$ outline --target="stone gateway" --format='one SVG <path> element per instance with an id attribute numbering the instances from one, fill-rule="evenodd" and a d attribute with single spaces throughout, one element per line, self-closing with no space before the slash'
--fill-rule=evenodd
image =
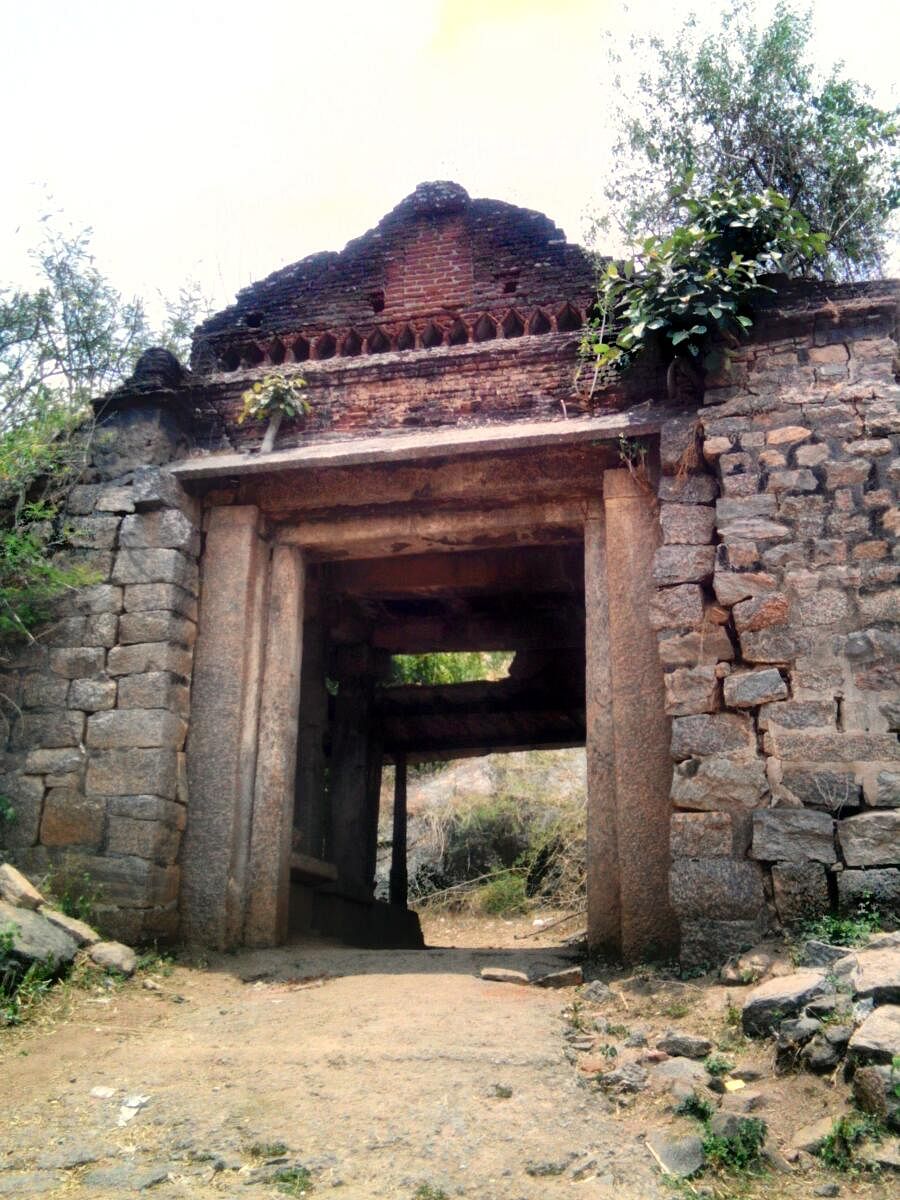
<path id="1" fill-rule="evenodd" d="M 189 368 L 161 351 L 148 352 L 123 388 L 97 400 L 92 468 L 69 496 L 72 554 L 98 581 L 63 598 L 56 622 L 33 645 L 8 647 L 3 688 L 11 703 L 0 787 L 18 813 L 6 836 L 6 856 L 32 874 L 73 859 L 102 887 L 104 926 L 123 940 L 181 937 L 212 946 L 275 945 L 303 927 L 372 945 L 417 944 L 418 921 L 406 908 L 405 779 L 407 764 L 504 750 L 585 745 L 588 765 L 588 936 L 593 947 L 630 959 L 678 951 L 686 963 L 717 962 L 777 926 L 869 901 L 895 917 L 900 909 L 900 718 L 897 560 L 900 478 L 896 284 L 783 283 L 722 376 L 706 380 L 703 397 L 668 398 L 664 361 L 609 379 L 578 370 L 579 331 L 592 307 L 593 265 L 544 215 L 426 183 L 342 253 L 314 255 L 254 285 L 196 330 Z M 424 688 L 386 685 L 391 654 L 505 650 L 515 655 L 508 679 Z M 309 413 L 282 423 L 274 451 L 259 453 L 266 424 L 239 421 L 243 391 L 275 370 L 306 379 Z M 383 763 L 397 766 L 391 904 L 373 901 L 379 790 Z"/>

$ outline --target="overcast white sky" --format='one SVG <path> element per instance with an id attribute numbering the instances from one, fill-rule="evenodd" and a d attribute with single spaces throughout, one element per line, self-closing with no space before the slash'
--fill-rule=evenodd
<path id="1" fill-rule="evenodd" d="M 0 0 L 0 101 L 4 118 L 3 185 L 0 191 L 0 282 L 28 282 L 27 249 L 36 239 L 36 218 L 53 204 L 76 226 L 93 225 L 99 265 L 127 294 L 173 294 L 185 277 L 196 277 L 220 307 L 247 283 L 319 249 L 337 249 L 370 227 L 423 179 L 452 178 L 475 196 L 490 196 L 546 211 L 574 241 L 583 237 L 583 212 L 598 193 L 608 142 L 609 87 L 602 42 L 608 29 L 625 44 L 631 27 L 670 32 L 687 15 L 689 4 L 634 0 L 629 13 L 604 0 L 298 0 L 215 0 L 156 0 L 151 4 L 114 0 Z M 881 105 L 896 104 L 900 5 L 882 0 L 816 0 L 816 58 L 825 66 L 842 57 L 851 76 L 870 83 Z M 722 5 L 708 0 L 699 6 L 712 20 Z"/>

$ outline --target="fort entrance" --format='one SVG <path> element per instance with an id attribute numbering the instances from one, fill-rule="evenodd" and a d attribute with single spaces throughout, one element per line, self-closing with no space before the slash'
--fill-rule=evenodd
<path id="1" fill-rule="evenodd" d="M 184 847 L 185 915 L 195 937 L 210 942 L 239 936 L 261 945 L 282 941 L 293 923 L 369 942 L 416 939 L 416 917 L 406 912 L 404 780 L 407 763 L 499 751 L 587 745 L 589 767 L 589 905 L 597 940 L 613 951 L 665 949 L 673 937 L 667 897 L 669 751 L 658 658 L 648 616 L 656 523 L 652 495 L 619 463 L 617 418 L 604 440 L 595 422 L 526 427 L 503 438 L 431 434 L 392 446 L 384 439 L 361 440 L 336 448 L 286 451 L 276 471 L 258 472 L 262 459 L 224 465 L 239 481 L 234 505 L 211 508 L 203 569 L 211 605 L 201 611 L 195 666 L 190 771 L 194 825 Z M 503 649 L 515 655 L 506 680 L 423 688 L 384 686 L 391 654 Z M 373 904 L 381 769 L 386 761 L 397 766 L 391 906 Z M 188 486 L 209 487 L 210 462 L 176 468 Z M 258 707 L 256 737 L 241 721 Z M 635 864 L 631 871 L 619 869 L 621 851 Z"/>

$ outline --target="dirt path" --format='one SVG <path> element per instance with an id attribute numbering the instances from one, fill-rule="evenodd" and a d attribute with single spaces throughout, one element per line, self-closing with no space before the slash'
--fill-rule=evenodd
<path id="1" fill-rule="evenodd" d="M 298 944 L 281 950 L 214 957 L 204 971 L 178 965 L 153 992 L 135 983 L 107 996 L 85 995 L 64 1024 L 5 1035 L 0 1066 L 0 1196 L 121 1197 L 148 1187 L 155 1198 L 279 1195 L 267 1167 L 250 1147 L 285 1143 L 287 1167 L 300 1162 L 312 1171 L 316 1195 L 336 1186 L 347 1200 L 412 1199 L 423 1186 L 481 1200 L 534 1200 L 572 1195 L 572 1176 L 534 1173 L 591 1153 L 595 1177 L 576 1185 L 579 1198 L 667 1196 L 635 1134 L 603 1111 L 603 1100 L 579 1085 L 563 1054 L 560 993 L 481 982 L 477 973 L 488 962 L 533 970 L 566 966 L 565 952 L 541 950 L 526 941 L 501 952 L 458 947 L 411 952 L 353 950 L 319 943 Z M 116 1124 L 126 1095 L 148 1098 L 128 1125 Z M 116 1089 L 109 1099 L 91 1097 L 96 1086 Z"/>

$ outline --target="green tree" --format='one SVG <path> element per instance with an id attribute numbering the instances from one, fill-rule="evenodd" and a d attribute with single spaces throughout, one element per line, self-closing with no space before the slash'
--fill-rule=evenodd
<path id="1" fill-rule="evenodd" d="M 900 204 L 900 123 L 897 110 L 887 112 L 873 105 L 869 88 L 845 77 L 840 63 L 823 77 L 810 64 L 811 10 L 779 2 L 768 25 L 759 29 L 751 0 L 730 0 L 715 31 L 702 35 L 696 16 L 688 17 L 672 47 L 652 33 L 632 38 L 628 59 L 644 65 L 635 84 L 616 74 L 614 122 L 619 134 L 612 158 L 614 172 L 605 189 L 610 217 L 630 242 L 649 233 L 664 236 L 679 223 L 677 197 L 689 183 L 694 194 L 711 193 L 724 180 L 746 194 L 775 189 L 806 218 L 811 228 L 827 235 L 828 251 L 813 264 L 816 274 L 849 278 L 881 273 Z M 610 56 L 620 68 L 622 58 L 611 51 Z"/>
<path id="2" fill-rule="evenodd" d="M 90 247 L 91 230 L 64 232 L 48 219 L 39 245 L 31 252 L 39 282 L 32 291 L 12 287 L 0 288 L 0 636 L 31 636 L 31 631 L 51 614 L 53 600 L 64 590 L 90 581 L 85 569 L 69 565 L 57 555 L 67 547 L 69 532 L 64 505 L 70 487 L 80 479 L 90 457 L 91 427 L 89 401 L 114 387 L 130 374 L 138 355 L 150 345 L 162 345 L 185 358 L 192 328 L 209 307 L 195 284 L 188 284 L 175 299 L 164 303 L 165 318 L 161 329 L 152 329 L 140 298 L 125 299 L 96 266 Z"/>
<path id="3" fill-rule="evenodd" d="M 0 286 L 0 429 L 7 428 L 36 412 L 45 412 L 49 403 L 77 413 L 93 398 L 105 393 L 129 375 L 139 354 L 151 345 L 162 345 L 184 359 L 188 355 L 192 329 L 210 309 L 197 284 L 188 282 L 174 299 L 163 300 L 165 316 L 161 328 L 154 329 L 147 317 L 144 302 L 138 297 L 125 298 L 100 271 L 91 252 L 91 229 L 72 231 L 59 228 L 52 218 L 45 218 L 43 238 L 31 252 L 38 285 L 32 290 Z"/>

